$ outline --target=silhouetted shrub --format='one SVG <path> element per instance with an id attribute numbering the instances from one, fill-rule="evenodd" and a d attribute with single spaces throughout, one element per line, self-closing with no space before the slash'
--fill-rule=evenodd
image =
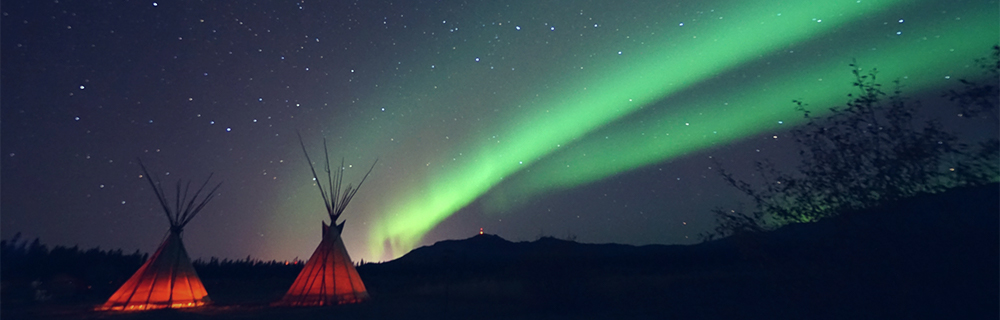
<path id="1" fill-rule="evenodd" d="M 1000 99 L 1000 86 L 995 81 L 1000 78 L 1000 45 L 994 45 L 992 58 L 982 58 L 976 60 L 977 65 L 983 70 L 987 78 L 994 80 L 993 83 L 980 84 L 976 82 L 963 79 L 959 80 L 964 86 L 963 91 L 950 90 L 944 96 L 957 103 L 963 116 L 970 117 L 983 116 L 983 115 L 991 117 L 995 120 L 1000 120 L 1000 115 L 998 115 L 998 99 Z"/>
<path id="2" fill-rule="evenodd" d="M 750 211 L 718 208 L 713 210 L 718 224 L 714 231 L 702 235 L 708 239 L 743 233 L 764 231 L 790 223 L 813 222 L 842 212 L 872 207 L 884 203 L 925 193 L 935 193 L 958 186 L 979 185 L 1000 180 L 1000 144 L 996 138 L 972 144 L 964 143 L 934 120 L 918 123 L 916 116 L 920 101 L 910 101 L 902 96 L 898 79 L 891 95 L 885 93 L 877 80 L 877 69 L 866 72 L 852 62 L 856 93 L 848 94 L 849 102 L 843 107 L 830 108 L 827 117 L 815 117 L 804 101 L 792 100 L 805 119 L 805 124 L 791 131 L 800 149 L 801 159 L 794 172 L 786 172 L 776 169 L 773 163 L 767 160 L 757 162 L 755 175 L 763 182 L 755 184 L 742 180 L 723 168 L 720 172 L 725 181 L 752 199 L 753 207 Z M 997 114 L 997 88 L 995 84 L 981 85 L 962 79 L 966 89 L 960 92 L 952 90 L 947 95 L 966 115 Z M 993 58 L 998 60 L 995 67 L 981 59 L 976 61 L 995 76 L 1000 68 L 1000 46 L 995 46 Z"/>

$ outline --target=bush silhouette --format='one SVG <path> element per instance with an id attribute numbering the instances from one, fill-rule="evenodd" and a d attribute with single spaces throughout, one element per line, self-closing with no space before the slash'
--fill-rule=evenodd
<path id="1" fill-rule="evenodd" d="M 830 108 L 827 117 L 815 117 L 805 102 L 793 100 L 795 107 L 805 119 L 805 124 L 791 131 L 799 148 L 800 162 L 794 172 L 782 172 L 767 160 L 756 162 L 756 174 L 761 182 L 756 184 L 742 180 L 724 169 L 719 171 L 726 182 L 753 200 L 752 210 L 742 210 L 717 208 L 713 210 L 718 224 L 714 230 L 702 235 L 706 240 L 742 233 L 766 231 L 789 223 L 813 222 L 846 211 L 862 209 L 924 193 L 935 193 L 959 186 L 978 185 L 997 181 L 999 176 L 1000 144 L 996 138 L 971 144 L 964 143 L 935 120 L 918 123 L 916 116 L 920 102 L 903 98 L 900 82 L 896 80 L 892 94 L 886 94 L 877 79 L 877 70 L 865 71 L 852 62 L 855 93 L 848 94 L 849 100 L 845 106 Z M 997 84 L 982 85 L 962 79 L 966 90 L 949 92 L 944 95 L 957 103 L 964 116 L 997 115 Z M 976 61 L 995 76 L 1000 68 L 1000 46 L 995 46 L 993 56 L 998 62 L 994 65 L 982 59 Z"/>

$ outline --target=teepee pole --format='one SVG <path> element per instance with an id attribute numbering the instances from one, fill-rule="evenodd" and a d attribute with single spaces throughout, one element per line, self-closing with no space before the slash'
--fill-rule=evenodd
<path id="1" fill-rule="evenodd" d="M 297 132 L 301 146 L 311 170 L 313 176 L 319 189 L 328 213 L 331 209 L 330 204 L 326 193 L 323 189 L 320 180 L 319 180 L 311 160 L 305 147 L 300 133 Z"/>
<path id="2" fill-rule="evenodd" d="M 325 158 L 325 170 L 327 174 L 329 191 L 330 195 L 329 198 L 331 202 L 327 204 L 328 213 L 331 217 L 332 220 L 334 220 L 338 217 L 333 216 L 333 211 L 331 211 L 331 207 L 335 210 L 337 204 L 336 201 L 335 196 L 339 191 L 339 181 L 337 185 L 333 184 L 334 179 L 331 171 L 329 157 L 329 153 L 327 147 L 326 139 L 324 138 L 323 142 Z M 343 165 L 340 170 L 337 172 L 342 172 Z M 330 222 L 335 224 L 335 221 Z M 339 173 L 338 175 L 338 182 L 339 180 Z"/>
<path id="3" fill-rule="evenodd" d="M 154 176 L 150 175 L 148 171 L 141 161 L 142 160 L 137 158 L 137 160 L 144 173 L 154 192 L 157 196 L 157 198 L 169 220 L 171 221 L 172 227 L 174 222 L 170 214 L 170 210 L 164 195 L 162 191 L 157 187 L 158 182 Z"/>

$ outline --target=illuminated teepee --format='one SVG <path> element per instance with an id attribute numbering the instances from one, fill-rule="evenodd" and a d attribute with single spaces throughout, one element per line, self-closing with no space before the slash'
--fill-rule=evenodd
<path id="1" fill-rule="evenodd" d="M 283 298 L 274 304 L 280 306 L 318 306 L 357 303 L 369 299 L 368 293 L 351 260 L 341 237 L 344 222 L 336 223 L 346 207 L 375 166 L 374 164 L 355 189 L 348 185 L 341 195 L 340 191 L 344 170 L 343 161 L 339 171 L 335 173 L 330 170 L 328 152 L 326 160 L 326 171 L 328 180 L 329 194 L 323 189 L 321 181 L 317 175 L 300 136 L 300 142 L 322 196 L 333 227 L 323 223 L 323 236 L 321 242 Z M 327 152 L 326 147 L 324 140 L 324 152 Z"/>
<path id="2" fill-rule="evenodd" d="M 139 161 L 142 168 L 170 222 L 170 229 L 165 239 L 158 249 L 140 269 L 114 293 L 108 301 L 97 309 L 102 310 L 142 310 L 166 308 L 181 308 L 201 306 L 210 301 L 206 290 L 194 269 L 181 240 L 182 229 L 214 196 L 221 183 L 214 188 L 196 205 L 196 200 L 209 182 L 211 175 L 199 189 L 195 191 L 191 200 L 187 199 L 190 182 L 182 190 L 180 180 L 177 185 L 177 197 L 172 210 L 162 189 L 154 178 Z"/>

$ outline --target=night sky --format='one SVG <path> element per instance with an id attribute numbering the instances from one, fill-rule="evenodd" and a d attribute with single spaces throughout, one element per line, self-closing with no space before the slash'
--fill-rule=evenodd
<path id="1" fill-rule="evenodd" d="M 320 221 L 328 218 L 295 134 L 300 131 L 314 161 L 322 165 L 323 138 L 327 139 L 333 163 L 345 159 L 345 182 L 357 183 L 377 158 L 375 169 L 346 210 L 344 240 L 354 260 L 386 260 L 440 240 L 470 237 L 480 229 L 517 242 L 550 235 L 589 243 L 688 244 L 713 227 L 711 208 L 735 206 L 742 198 L 719 177 L 717 163 L 746 176 L 752 160 L 769 157 L 785 163 L 795 152 L 787 131 L 802 120 L 790 100 L 803 99 L 820 110 L 846 102 L 852 83 L 851 59 L 866 69 L 877 67 L 886 83 L 899 78 L 908 92 L 935 97 L 961 80 L 983 75 L 973 60 L 987 56 L 1000 37 L 997 1 L 658 1 L 179 1 L 4 1 L 0 7 L 2 104 L 2 236 L 40 237 L 44 244 L 152 251 L 167 233 L 168 224 L 135 159 L 139 158 L 172 189 L 176 179 L 225 181 L 215 198 L 185 230 L 184 241 L 192 257 L 306 259 L 320 241 Z M 954 117 L 954 109 L 936 112 Z"/>

